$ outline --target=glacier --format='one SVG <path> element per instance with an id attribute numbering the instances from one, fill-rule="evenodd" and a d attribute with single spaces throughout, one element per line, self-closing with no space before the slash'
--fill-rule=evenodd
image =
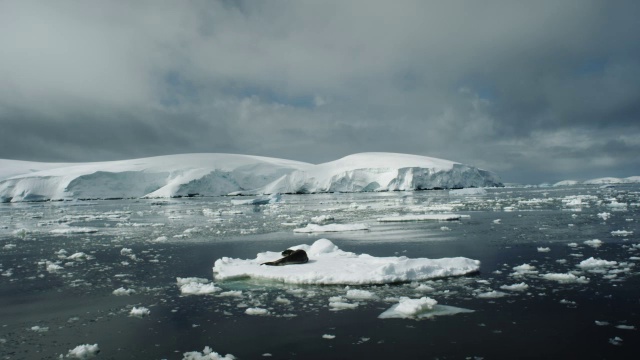
<path id="1" fill-rule="evenodd" d="M 502 186 L 501 180 L 495 173 L 447 160 L 415 155 L 391 153 L 363 153 L 350 155 L 334 161 L 316 165 L 297 161 L 249 155 L 210 153 L 170 155 L 128 160 L 85 163 L 45 163 L 10 160 L 0 160 L 0 202 L 28 202 L 32 201 L 140 198 L 162 198 L 196 196 L 255 195 L 285 193 L 294 194 L 336 192 L 352 192 L 443 189 Z"/>

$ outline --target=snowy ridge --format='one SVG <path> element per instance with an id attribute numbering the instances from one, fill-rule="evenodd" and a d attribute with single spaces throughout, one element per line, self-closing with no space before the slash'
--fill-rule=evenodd
<path id="1" fill-rule="evenodd" d="M 494 173 L 451 161 L 422 156 L 390 153 L 361 153 L 348 156 L 338 160 L 318 165 L 308 169 L 295 171 L 264 187 L 248 193 L 260 193 L 264 194 L 279 193 L 309 193 L 342 192 L 384 191 L 438 189 L 502 186 L 500 178 Z"/>
<path id="2" fill-rule="evenodd" d="M 198 195 L 205 196 L 215 196 L 231 194 L 256 194 L 381 191 L 498 186 L 502 185 L 498 176 L 490 172 L 446 160 L 414 155 L 387 153 L 370 153 L 354 154 L 338 160 L 318 165 L 281 159 L 244 155 L 211 153 L 213 154 L 183 154 L 119 161 L 65 164 L 42 163 L 7 160 L 0 160 L 0 202 L 42 201 L 51 200 L 134 198 L 163 198 Z"/>
<path id="3" fill-rule="evenodd" d="M 633 176 L 625 178 L 607 177 L 585 180 L 587 181 L 566 180 L 555 183 L 553 186 L 560 186 L 585 185 L 598 185 L 617 184 L 621 184 L 640 183 L 640 176 Z"/>

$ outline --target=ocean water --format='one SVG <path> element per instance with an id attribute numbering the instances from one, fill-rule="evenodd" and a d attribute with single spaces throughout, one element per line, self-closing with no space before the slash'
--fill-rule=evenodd
<path id="1" fill-rule="evenodd" d="M 206 345 L 222 355 L 231 354 L 239 359 L 527 359 L 635 359 L 640 351 L 640 238 L 640 185 L 627 185 L 608 188 L 593 186 L 517 189 L 488 189 L 486 194 L 455 196 L 446 191 L 434 191 L 346 194 L 288 195 L 279 204 L 234 206 L 228 197 L 157 200 L 129 200 L 0 204 L 0 359 L 55 359 L 81 344 L 99 344 L 97 359 L 182 359 L 185 352 L 203 350 Z M 221 257 L 254 258 L 259 251 L 280 251 L 294 245 L 309 243 L 326 237 L 345 251 L 374 255 L 436 258 L 462 256 L 482 261 L 479 274 L 419 282 L 369 286 L 304 286 L 246 280 L 218 282 L 213 279 L 212 264 Z M 430 297 L 440 304 L 468 309 L 474 312 L 423 319 L 381 319 L 377 317 L 404 296 L 412 298 Z M 292 231 L 325 214 L 334 218 L 328 223 L 367 224 L 369 231 L 299 234 Z M 446 212 L 465 215 L 460 221 L 388 223 L 377 222 L 381 216 Z M 176 277 L 208 278 L 224 290 L 208 295 L 182 295 Z M 344 296 L 349 289 L 368 290 L 374 299 L 348 301 L 357 307 L 338 311 L 328 305 L 331 297 Z M 579 263 L 592 258 L 611 262 L 590 268 L 580 268 Z M 132 307 L 147 307 L 149 314 L 142 317 L 129 316 Z M 526 264 L 535 267 L 529 274 L 518 274 L 513 268 Z M 256 307 L 269 310 L 267 315 L 248 315 L 245 310 Z M 116 296 L 112 292 L 120 287 L 135 291 L 129 296 Z M 502 286 L 526 283 L 523 291 L 505 290 Z M 562 274 L 568 282 L 549 280 L 547 274 Z M 602 242 L 598 248 L 584 242 L 596 239 Z"/>

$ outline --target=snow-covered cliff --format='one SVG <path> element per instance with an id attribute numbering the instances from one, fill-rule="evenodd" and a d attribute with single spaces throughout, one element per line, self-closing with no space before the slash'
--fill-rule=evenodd
<path id="1" fill-rule="evenodd" d="M 382 191 L 461 188 L 502 186 L 500 178 L 494 173 L 451 161 L 422 156 L 391 153 L 361 153 L 348 156 L 338 160 L 295 171 L 262 188 L 253 192 L 266 194 L 277 193 L 304 193 Z"/>
<path id="2" fill-rule="evenodd" d="M 228 154 L 187 154 L 108 162 L 58 164 L 0 160 L 0 202 L 84 199 L 138 198 L 144 197 L 155 198 L 197 195 L 214 196 L 230 194 L 252 194 L 377 191 L 502 186 L 499 177 L 493 173 L 450 161 L 414 155 L 386 153 L 362 153 L 348 156 L 339 160 L 317 165 L 288 160 L 255 156 Z"/>

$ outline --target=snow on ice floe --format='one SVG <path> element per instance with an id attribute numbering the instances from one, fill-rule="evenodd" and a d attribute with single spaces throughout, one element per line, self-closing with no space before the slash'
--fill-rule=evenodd
<path id="1" fill-rule="evenodd" d="M 135 290 L 131 289 L 126 289 L 122 287 L 120 287 L 112 292 L 113 295 L 120 296 L 128 296 L 134 294 L 135 294 Z"/>
<path id="2" fill-rule="evenodd" d="M 610 261 L 598 259 L 591 257 L 587 259 L 580 262 L 577 266 L 582 269 L 585 270 L 591 270 L 604 268 L 615 267 L 618 263 L 615 261 Z"/>
<path id="3" fill-rule="evenodd" d="M 299 233 L 329 232 L 337 232 L 358 231 L 369 230 L 369 227 L 365 224 L 331 224 L 325 225 L 309 224 L 303 228 L 297 228 L 292 231 Z"/>
<path id="4" fill-rule="evenodd" d="M 592 239 L 594 240 L 589 240 L 582 242 L 586 245 L 590 246 L 594 248 L 598 248 L 598 247 L 602 246 L 603 242 L 601 240 L 597 239 Z"/>
<path id="5" fill-rule="evenodd" d="M 305 250 L 309 258 L 309 262 L 304 264 L 281 266 L 268 266 L 259 264 L 281 258 L 280 252 L 268 252 L 259 253 L 255 259 L 234 259 L 226 257 L 216 260 L 213 268 L 214 278 L 219 281 L 246 278 L 251 278 L 274 281 L 292 284 L 341 284 L 348 285 L 393 283 L 463 275 L 478 272 L 480 265 L 480 261 L 462 257 L 435 259 L 419 258 L 411 259 L 403 256 L 399 257 L 374 257 L 367 254 L 357 254 L 341 250 L 328 239 L 321 239 L 316 241 L 311 245 L 302 244 L 290 248 Z"/>
<path id="6" fill-rule="evenodd" d="M 95 357 L 100 351 L 97 343 L 92 345 L 88 344 L 83 345 L 78 345 L 73 349 L 68 351 L 66 357 L 74 359 L 89 359 Z"/>
<path id="7" fill-rule="evenodd" d="M 230 354 L 223 356 L 218 353 L 213 351 L 210 347 L 206 346 L 202 352 L 195 351 L 183 353 L 183 360 L 234 360 L 237 358 Z"/>
<path id="8" fill-rule="evenodd" d="M 451 306 L 439 305 L 437 301 L 428 297 L 422 297 L 418 299 L 413 299 L 406 297 L 400 297 L 399 302 L 391 307 L 387 310 L 379 315 L 378 318 L 384 319 L 393 318 L 400 318 L 419 319 L 432 318 L 438 316 L 452 315 L 460 313 L 468 313 L 475 312 L 472 310 Z"/>
<path id="9" fill-rule="evenodd" d="M 409 215 L 391 216 L 379 218 L 378 217 L 377 221 L 382 222 L 401 222 L 424 221 L 449 221 L 458 220 L 463 216 L 456 214 L 420 214 L 418 215 Z"/>

